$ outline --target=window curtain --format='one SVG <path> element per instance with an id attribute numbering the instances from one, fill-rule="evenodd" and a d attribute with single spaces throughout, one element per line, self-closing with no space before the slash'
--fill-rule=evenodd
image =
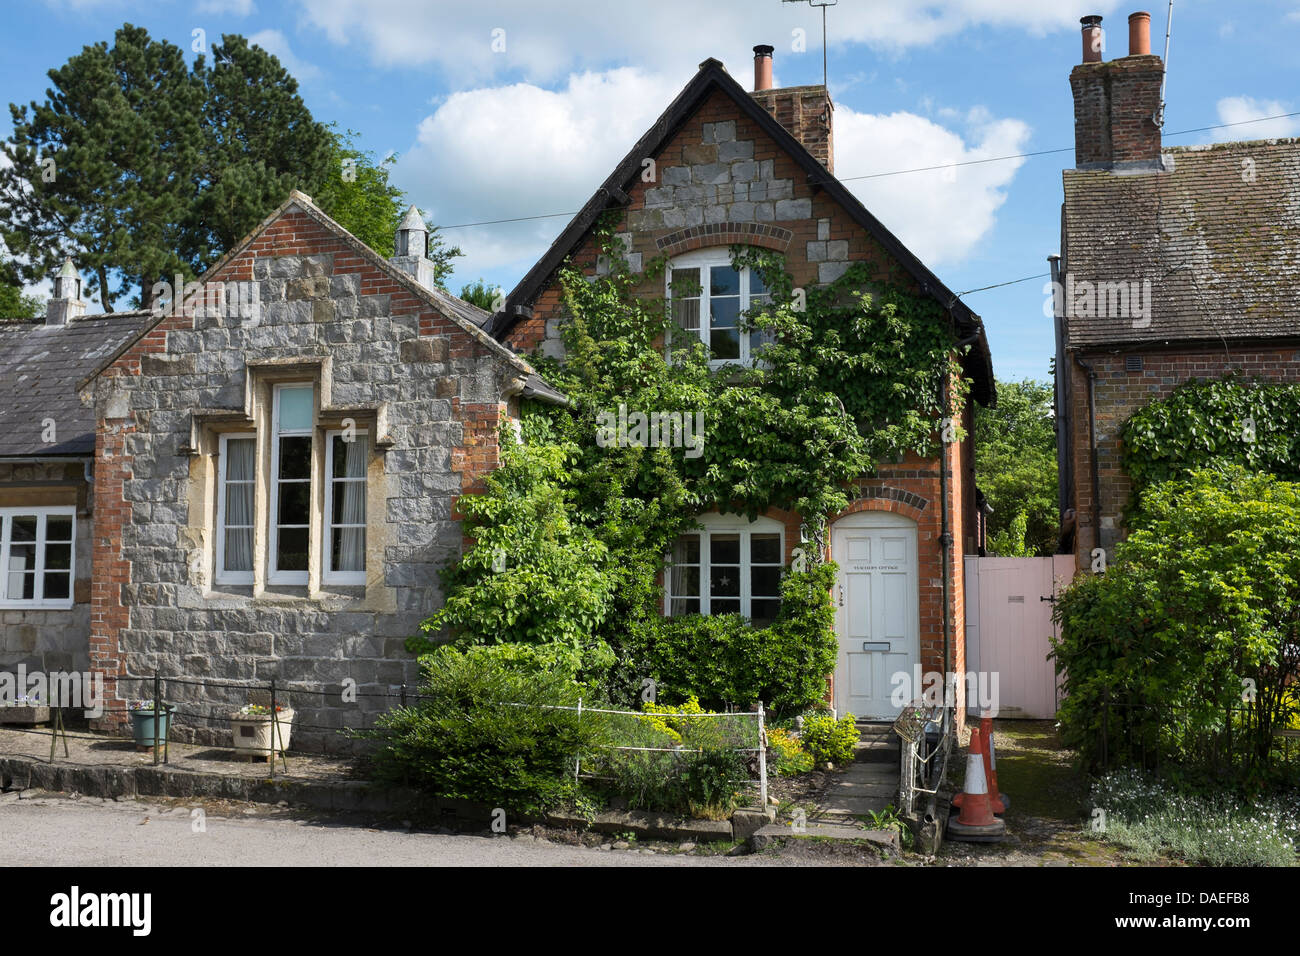
<path id="1" fill-rule="evenodd" d="M 341 527 L 336 530 L 338 536 L 339 571 L 365 571 L 365 542 L 366 458 L 367 444 L 363 439 L 349 442 L 342 442 L 344 458 L 343 478 L 352 479 L 344 482 L 341 513 L 334 518 L 338 524 L 352 527 Z"/>
<path id="2" fill-rule="evenodd" d="M 229 571 L 253 571 L 254 479 L 254 458 L 255 442 L 251 439 L 232 440 L 226 442 L 227 459 L 226 466 L 225 569 Z"/>

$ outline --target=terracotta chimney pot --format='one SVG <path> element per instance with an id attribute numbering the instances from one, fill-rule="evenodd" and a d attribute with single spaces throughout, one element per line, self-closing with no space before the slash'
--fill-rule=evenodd
<path id="1" fill-rule="evenodd" d="M 1102 17 L 1098 15 L 1081 17 L 1082 33 L 1083 63 L 1094 63 L 1102 61 L 1103 32 L 1101 27 Z"/>
<path id="2" fill-rule="evenodd" d="M 1129 16 L 1129 55 L 1149 55 L 1151 51 L 1150 46 L 1150 23 L 1151 15 L 1147 12 L 1135 12 Z"/>
<path id="3" fill-rule="evenodd" d="M 754 92 L 772 89 L 773 84 L 772 59 L 774 47 L 770 45 L 757 45 L 753 47 L 754 53 Z"/>

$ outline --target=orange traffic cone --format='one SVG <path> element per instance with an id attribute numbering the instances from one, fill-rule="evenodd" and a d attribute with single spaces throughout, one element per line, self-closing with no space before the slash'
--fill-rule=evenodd
<path id="1" fill-rule="evenodd" d="M 980 728 L 972 728 L 967 761 L 966 778 L 960 802 L 953 800 L 961 809 L 956 820 L 950 818 L 947 827 L 948 835 L 954 839 L 975 842 L 993 842 L 1001 839 L 1005 834 L 1005 824 L 993 814 L 985 772 L 985 747 Z"/>
<path id="2" fill-rule="evenodd" d="M 992 811 L 995 815 L 1003 815 L 1010 806 L 1009 798 L 999 790 L 996 768 L 996 759 L 992 721 L 992 717 L 986 710 L 981 718 L 980 728 L 982 739 L 986 741 L 984 761 Z"/>

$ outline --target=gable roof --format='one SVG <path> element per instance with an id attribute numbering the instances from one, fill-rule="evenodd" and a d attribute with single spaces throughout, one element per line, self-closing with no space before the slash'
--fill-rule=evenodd
<path id="1" fill-rule="evenodd" d="M 427 288 L 384 258 L 317 207 L 310 197 L 294 189 L 287 199 L 205 272 L 196 282 L 202 284 L 244 253 L 265 230 L 291 208 L 296 207 L 341 240 L 370 265 L 424 301 L 502 361 L 520 372 L 538 397 L 562 396 L 542 380 L 528 362 L 484 331 L 481 326 L 488 316 L 486 312 L 442 290 Z M 151 318 L 149 323 L 86 376 L 82 385 L 94 379 L 136 342 L 169 316 L 165 313 Z"/>
<path id="2" fill-rule="evenodd" d="M 1065 170 L 1062 219 L 1063 267 L 1073 281 L 1150 283 L 1150 312 L 1143 315 L 1066 315 L 1066 341 L 1069 346 L 1112 344 L 1217 343 L 1266 338 L 1300 338 L 1300 323 L 1294 315 L 1300 291 L 1300 138 L 1164 149 L 1167 166 L 1172 160 L 1172 169 L 1125 175 L 1103 170 Z"/>
<path id="3" fill-rule="evenodd" d="M 604 211 L 628 204 L 628 187 L 641 175 L 643 158 L 657 155 L 713 91 L 722 91 L 736 104 L 738 111 L 751 120 L 795 160 L 808 176 L 808 182 L 820 186 L 915 279 L 923 292 L 938 301 L 953 319 L 955 329 L 961 338 L 975 338 L 965 364 L 975 384 L 974 395 L 982 404 L 992 405 L 995 398 L 991 358 L 982 320 L 951 291 L 780 123 L 729 75 L 721 62 L 711 58 L 701 63 L 698 71 L 648 131 L 642 136 L 505 300 L 503 311 L 496 313 L 485 328 L 498 339 L 504 339 L 520 320 L 529 316 L 534 303 L 566 258 L 576 249 Z"/>
<path id="4" fill-rule="evenodd" d="M 83 456 L 93 454 L 95 447 L 95 422 L 93 409 L 82 404 L 77 391 L 86 369 L 119 352 L 125 342 L 132 341 L 154 320 L 149 312 L 134 312 L 75 319 L 61 325 L 22 323 L 0 323 L 0 457 Z M 53 419 L 56 442 L 44 443 L 42 421 Z"/>

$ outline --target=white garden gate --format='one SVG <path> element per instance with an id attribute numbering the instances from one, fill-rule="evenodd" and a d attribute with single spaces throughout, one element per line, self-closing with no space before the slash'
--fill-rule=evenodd
<path id="1" fill-rule="evenodd" d="M 1073 554 L 1038 558 L 965 557 L 966 671 L 980 675 L 981 686 L 996 675 L 998 717 L 1049 718 L 1055 716 L 1059 699 L 1059 689 L 1054 661 L 1047 658 L 1051 648 L 1049 639 L 1058 633 L 1051 617 L 1055 597 L 1074 575 L 1075 561 Z M 972 713 L 976 701 L 969 701 Z"/>

